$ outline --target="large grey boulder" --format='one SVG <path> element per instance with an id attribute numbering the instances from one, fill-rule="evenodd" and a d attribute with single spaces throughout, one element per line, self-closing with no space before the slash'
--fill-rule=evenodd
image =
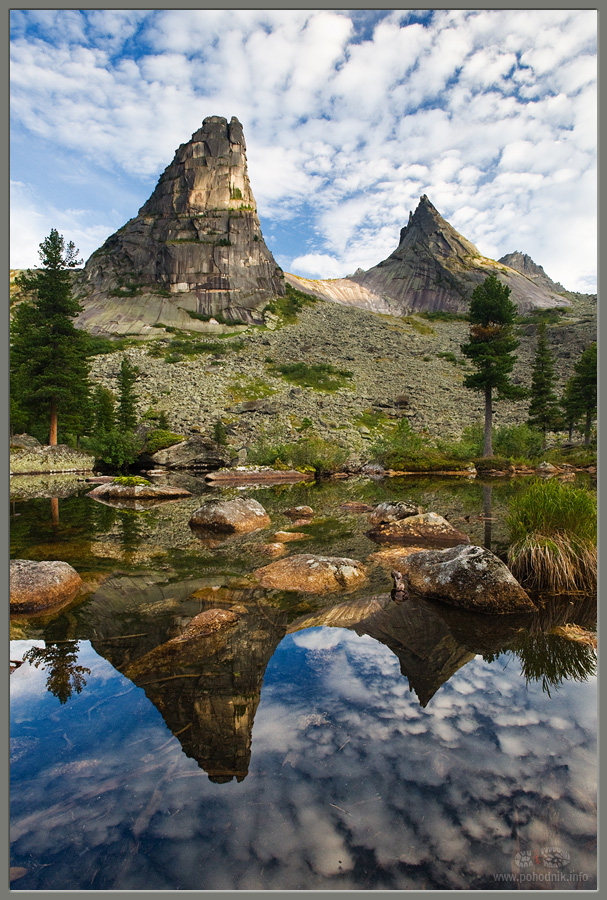
<path id="1" fill-rule="evenodd" d="M 230 500 L 215 499 L 208 501 L 193 513 L 189 521 L 190 526 L 201 528 L 210 531 L 228 533 L 244 533 L 262 529 L 268 527 L 271 523 L 271 519 L 262 505 L 253 499 L 238 498 Z"/>
<path id="2" fill-rule="evenodd" d="M 490 551 L 482 547 L 466 544 L 440 550 L 425 550 L 409 555 L 403 562 L 410 590 L 423 596 L 445 602 L 471 611 L 492 614 L 534 612 L 536 608 L 526 593 L 501 560 Z"/>
<path id="3" fill-rule="evenodd" d="M 48 610 L 65 604 L 75 597 L 82 584 L 80 576 L 68 563 L 61 561 L 37 561 L 16 559 L 10 561 L 10 613 L 35 612 Z"/>
<path id="4" fill-rule="evenodd" d="M 320 594 L 357 589 L 366 579 L 365 568 L 359 561 L 348 558 L 313 556 L 309 554 L 301 554 L 288 557 L 270 564 L 257 570 L 254 574 L 264 588 Z"/>
<path id="5" fill-rule="evenodd" d="M 151 458 L 154 464 L 171 469 L 183 469 L 201 471 L 211 471 L 228 465 L 231 460 L 231 454 L 228 449 L 220 447 L 212 440 L 203 436 L 194 436 L 170 447 L 152 454 Z"/>

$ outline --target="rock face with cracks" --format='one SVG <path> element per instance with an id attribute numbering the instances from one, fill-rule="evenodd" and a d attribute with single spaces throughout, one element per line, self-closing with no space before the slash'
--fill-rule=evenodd
<path id="1" fill-rule="evenodd" d="M 347 558 L 314 556 L 309 554 L 301 554 L 288 557 L 258 569 L 255 574 L 263 588 L 297 591 L 319 594 L 355 589 L 365 582 L 366 578 L 364 566 L 359 561 Z"/>
<path id="2" fill-rule="evenodd" d="M 162 174 L 153 193 L 135 216 L 113 235 L 89 258 L 76 287 L 84 309 L 76 324 L 92 333 L 158 335 L 153 326 L 161 324 L 192 330 L 209 330 L 205 320 L 217 315 L 225 322 L 262 322 L 261 310 L 274 297 L 285 293 L 284 278 L 263 238 L 247 171 L 246 148 L 242 125 L 238 120 L 212 116 L 176 152 L 173 161 Z"/>
<path id="3" fill-rule="evenodd" d="M 461 235 L 440 215 L 427 196 L 423 194 L 414 213 L 410 213 L 408 224 L 401 230 L 399 244 L 390 256 L 367 271 L 358 271 L 348 279 L 390 302 L 392 313 L 420 310 L 445 310 L 467 312 L 473 289 L 492 273 L 511 289 L 511 298 L 521 313 L 536 308 L 546 308 L 568 304 L 565 300 L 542 283 L 505 264 L 482 256 L 475 245 Z"/>
<path id="4" fill-rule="evenodd" d="M 228 533 L 244 533 L 262 529 L 267 527 L 271 524 L 271 520 L 265 509 L 259 502 L 252 499 L 237 498 L 233 500 L 214 499 L 207 502 L 193 513 L 190 519 L 190 526 L 204 529 L 210 531 Z"/>
<path id="5" fill-rule="evenodd" d="M 536 608 L 527 594 L 498 557 L 485 548 L 468 544 L 441 550 L 428 550 L 410 555 L 403 562 L 410 590 L 415 593 L 475 612 L 498 614 L 534 612 Z"/>
<path id="6" fill-rule="evenodd" d="M 82 584 L 80 576 L 68 563 L 61 561 L 37 561 L 19 559 L 10 561 L 10 609 L 11 613 L 35 612 L 63 605 L 75 597 Z"/>

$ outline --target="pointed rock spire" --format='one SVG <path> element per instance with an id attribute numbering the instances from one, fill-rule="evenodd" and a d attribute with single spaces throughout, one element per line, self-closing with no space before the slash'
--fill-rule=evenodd
<path id="1" fill-rule="evenodd" d="M 537 307 L 549 307 L 562 304 L 563 300 L 544 285 L 536 282 L 520 272 L 482 256 L 476 246 L 456 231 L 440 214 L 424 193 L 414 213 L 410 213 L 408 223 L 400 232 L 398 247 L 384 260 L 365 272 L 357 272 L 349 278 L 389 302 L 395 313 L 419 310 L 443 310 L 467 312 L 474 288 L 490 274 L 494 274 L 511 289 L 513 300 L 521 311 Z"/>
<path id="2" fill-rule="evenodd" d="M 283 276 L 263 238 L 247 170 L 246 147 L 242 125 L 234 116 L 229 122 L 221 116 L 207 117 L 188 142 L 178 148 L 170 165 L 164 170 L 153 193 L 134 218 L 113 235 L 88 259 L 80 283 L 83 311 L 79 323 L 91 331 L 144 333 L 159 323 L 190 329 L 205 329 L 204 320 L 215 315 L 228 322 L 260 320 L 260 311 L 271 298 L 285 293 Z"/>

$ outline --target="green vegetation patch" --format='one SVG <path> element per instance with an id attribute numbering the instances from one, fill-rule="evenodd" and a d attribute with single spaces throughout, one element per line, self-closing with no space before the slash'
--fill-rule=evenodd
<path id="1" fill-rule="evenodd" d="M 348 385 L 347 379 L 351 379 L 354 375 L 351 371 L 339 369 L 328 363 L 313 364 L 309 365 L 303 362 L 275 364 L 273 370 L 279 373 L 288 381 L 299 386 L 311 388 L 315 390 L 328 392 L 337 390 Z"/>
<path id="2" fill-rule="evenodd" d="M 294 442 L 286 443 L 275 443 L 262 436 L 256 445 L 249 450 L 248 461 L 254 465 L 268 465 L 277 468 L 293 468 L 303 472 L 308 471 L 314 471 L 319 476 L 332 474 L 340 470 L 348 458 L 348 451 L 336 443 L 316 436 L 303 437 Z"/>
<path id="3" fill-rule="evenodd" d="M 433 311 L 422 311 L 417 314 L 419 317 L 431 321 L 462 322 L 468 322 L 468 317 L 466 313 L 444 310 L 437 310 Z"/>
<path id="4" fill-rule="evenodd" d="M 558 324 L 564 316 L 571 312 L 567 307 L 554 307 L 547 309 L 539 309 L 525 315 L 520 315 L 515 318 L 515 322 L 520 325 L 541 324 Z"/>
<path id="5" fill-rule="evenodd" d="M 534 479 L 524 494 L 512 499 L 506 520 L 511 542 L 508 552 L 508 563 L 514 575 L 526 586 L 557 592 L 595 589 L 597 582 L 597 493 L 555 480 Z"/>
<path id="6" fill-rule="evenodd" d="M 210 341 L 187 337 L 177 337 L 171 339 L 168 343 L 161 341 L 155 341 L 153 345 L 148 348 L 148 355 L 157 358 L 164 358 L 166 362 L 172 363 L 177 362 L 185 358 L 194 358 L 199 355 L 209 354 L 222 355 L 228 352 L 241 350 L 244 346 L 244 341 L 234 341 L 216 340 Z"/>
<path id="7" fill-rule="evenodd" d="M 218 324 L 229 325 L 246 325 L 247 323 L 240 319 L 228 318 L 224 317 L 221 313 L 211 313 L 207 314 L 190 311 L 188 310 L 187 312 L 190 318 L 205 322 L 209 322 L 213 318 Z"/>
<path id="8" fill-rule="evenodd" d="M 318 298 L 293 288 L 290 284 L 286 284 L 286 292 L 284 297 L 275 297 L 264 309 L 275 315 L 279 316 L 285 324 L 291 324 L 296 322 L 298 314 L 306 305 L 312 305 L 318 301 Z"/>
<path id="9" fill-rule="evenodd" d="M 119 476 L 113 479 L 113 484 L 130 487 L 135 486 L 147 486 L 152 485 L 150 481 L 140 476 Z"/>
<path id="10" fill-rule="evenodd" d="M 185 440 L 184 436 L 172 432 L 164 429 L 155 429 L 148 433 L 146 438 L 145 451 L 150 454 L 153 454 L 181 442 Z"/>
<path id="11" fill-rule="evenodd" d="M 410 326 L 419 333 L 427 335 L 435 333 L 434 329 L 430 326 L 423 323 L 418 315 L 409 315 L 401 317 L 401 321 Z"/>
<path id="12" fill-rule="evenodd" d="M 277 392 L 261 377 L 256 377 L 236 376 L 228 385 L 228 389 L 232 397 L 236 402 L 260 399 L 271 395 Z"/>

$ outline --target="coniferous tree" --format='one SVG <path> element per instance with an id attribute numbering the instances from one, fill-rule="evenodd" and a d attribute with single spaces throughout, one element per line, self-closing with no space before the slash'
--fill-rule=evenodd
<path id="1" fill-rule="evenodd" d="M 576 427 L 584 412 L 582 400 L 579 391 L 576 376 L 572 375 L 566 382 L 561 400 L 561 406 L 564 416 L 564 421 L 568 431 L 568 439 L 570 443 L 572 442 L 573 430 Z"/>
<path id="2" fill-rule="evenodd" d="M 469 313 L 470 329 L 470 340 L 461 346 L 462 353 L 472 361 L 476 371 L 465 377 L 464 384 L 467 388 L 484 393 L 485 402 L 484 441 L 483 456 L 488 457 L 493 456 L 492 437 L 493 392 L 496 391 L 496 399 L 515 399 L 525 396 L 525 390 L 512 384 L 509 377 L 515 362 L 514 350 L 519 346 L 513 334 L 513 327 L 517 311 L 515 304 L 509 299 L 510 289 L 504 285 L 493 275 L 489 275 L 482 284 L 476 287 L 472 296 Z"/>
<path id="3" fill-rule="evenodd" d="M 47 416 L 49 423 L 49 445 L 57 445 L 58 416 L 72 417 L 72 426 L 80 421 L 78 417 L 86 407 L 89 393 L 87 349 L 84 334 L 76 330 L 73 320 L 82 309 L 72 295 L 70 270 L 81 263 L 77 258 L 77 251 L 72 241 L 66 245 L 63 236 L 54 228 L 40 245 L 41 270 L 23 272 L 16 280 L 19 288 L 32 296 L 19 304 L 11 324 L 11 347 L 10 360 L 11 390 L 20 409 L 28 413 L 31 419 Z"/>
<path id="4" fill-rule="evenodd" d="M 531 396 L 527 424 L 542 431 L 544 449 L 546 445 L 546 434 L 548 430 L 554 430 L 560 426 L 562 419 L 560 412 L 559 401 L 553 387 L 555 378 L 553 358 L 547 343 L 545 322 L 538 325 L 538 338 L 534 365 L 532 373 Z"/>
<path id="5" fill-rule="evenodd" d="M 132 432 L 135 428 L 137 422 L 136 407 L 136 394 L 134 387 L 139 376 L 139 370 L 129 362 L 125 356 L 122 361 L 118 378 L 118 406 L 116 418 L 120 428 L 128 432 Z"/>
<path id="6" fill-rule="evenodd" d="M 94 426 L 95 434 L 99 435 L 110 432 L 115 426 L 115 400 L 112 391 L 102 385 L 98 385 L 95 389 L 93 397 L 94 417 Z"/>
<path id="7" fill-rule="evenodd" d="M 574 389 L 578 396 L 581 411 L 585 418 L 584 429 L 584 444 L 589 445 L 592 422 L 596 416 L 597 408 L 597 346 L 596 342 L 585 349 L 574 368 Z"/>

